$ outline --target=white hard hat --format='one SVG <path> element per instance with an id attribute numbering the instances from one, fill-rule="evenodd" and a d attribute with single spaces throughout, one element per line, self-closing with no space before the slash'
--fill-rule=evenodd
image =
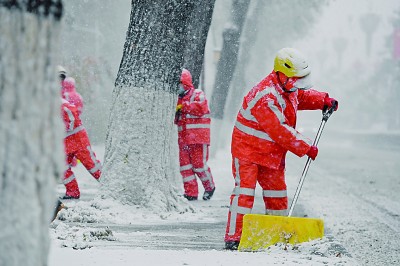
<path id="1" fill-rule="evenodd" d="M 58 75 L 63 78 L 65 78 L 67 74 L 67 73 L 64 67 L 60 65 L 58 65 L 57 68 Z"/>

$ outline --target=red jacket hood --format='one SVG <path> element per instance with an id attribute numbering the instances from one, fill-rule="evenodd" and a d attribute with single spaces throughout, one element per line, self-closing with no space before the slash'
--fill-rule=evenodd
<path id="1" fill-rule="evenodd" d="M 192 82 L 192 78 L 191 74 L 187 69 L 183 69 L 182 72 L 181 76 L 180 81 L 183 85 L 185 90 L 187 90 L 194 87 Z"/>

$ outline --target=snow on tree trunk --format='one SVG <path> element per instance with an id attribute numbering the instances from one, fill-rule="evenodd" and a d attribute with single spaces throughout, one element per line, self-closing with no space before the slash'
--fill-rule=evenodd
<path id="1" fill-rule="evenodd" d="M 59 91 L 57 86 L 54 59 L 57 54 L 55 50 L 62 8 L 61 1 L 1 1 L 0 6 L 0 144 L 0 265 L 14 266 L 25 265 L 41 266 L 46 265 L 49 245 L 48 229 L 56 202 L 55 183 L 55 175 L 62 174 L 63 164 L 63 127 L 60 115 L 60 104 Z"/>
<path id="2" fill-rule="evenodd" d="M 181 0 L 168 0 L 146 1 L 132 1 L 132 8 L 130 22 L 124 47 L 124 51 L 114 89 L 106 141 L 104 164 L 102 176 L 102 196 L 109 196 L 120 201 L 125 204 L 137 205 L 156 212 L 176 210 L 182 210 L 181 206 L 182 201 L 177 194 L 177 190 L 174 185 L 179 174 L 176 167 L 178 159 L 176 149 L 177 145 L 176 140 L 172 134 L 176 134 L 173 123 L 179 82 L 183 61 L 187 24 L 193 12 L 195 1 Z M 199 22 L 197 27 L 203 27 Z"/>
<path id="3" fill-rule="evenodd" d="M 168 181 L 177 173 L 171 172 L 172 159 L 170 143 L 173 123 L 171 121 L 174 111 L 173 107 L 176 102 L 175 94 L 165 91 L 136 87 L 120 87 L 117 98 L 118 104 L 114 103 L 110 117 L 110 122 L 107 141 L 104 171 L 103 177 L 106 183 L 105 189 L 123 203 L 145 206 L 157 210 L 159 205 L 161 211 L 165 211 L 164 206 L 170 207 L 176 205 L 174 199 L 170 199 L 170 195 L 176 194 Z"/>

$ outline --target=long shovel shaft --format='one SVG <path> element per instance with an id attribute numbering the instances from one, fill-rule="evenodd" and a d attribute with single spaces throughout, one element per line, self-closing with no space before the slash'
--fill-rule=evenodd
<path id="1" fill-rule="evenodd" d="M 303 170 L 302 175 L 301 177 L 291 204 L 288 214 L 288 217 L 291 217 L 292 214 L 296 203 L 300 194 L 300 192 L 301 190 L 311 162 L 312 161 L 310 157 L 308 157 L 306 164 Z M 318 143 L 322 133 L 324 127 L 326 123 L 327 119 L 323 119 L 321 122 L 320 126 L 313 144 L 315 146 L 317 146 Z"/>

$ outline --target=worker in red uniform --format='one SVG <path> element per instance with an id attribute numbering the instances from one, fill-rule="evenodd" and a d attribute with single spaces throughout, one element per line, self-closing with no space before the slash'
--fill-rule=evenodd
<path id="1" fill-rule="evenodd" d="M 317 110 L 326 107 L 338 106 L 337 101 L 324 92 L 319 92 L 311 88 L 310 77 L 310 68 L 306 59 L 300 52 L 292 48 L 283 48 L 277 54 L 274 61 L 274 70 L 256 86 L 251 89 L 244 99 L 233 130 L 231 146 L 232 160 L 232 170 L 235 183 L 235 187 L 231 196 L 225 238 L 225 249 L 237 250 L 241 238 L 243 217 L 246 214 L 251 213 L 254 201 L 256 183 L 258 182 L 262 188 L 266 214 L 287 216 L 288 202 L 284 172 L 285 168 L 285 156 L 288 151 L 300 157 L 307 155 L 314 161 L 318 153 L 318 148 L 312 145 L 310 140 L 295 130 L 297 110 Z"/>
<path id="2" fill-rule="evenodd" d="M 74 105 L 63 99 L 62 100 L 61 111 L 66 130 L 66 135 L 64 139 L 66 158 L 68 168 L 64 174 L 63 182 L 66 188 L 66 192 L 62 199 L 80 199 L 80 193 L 77 181 L 72 169 L 72 165 L 74 158 L 78 159 L 95 179 L 99 180 L 101 173 L 101 168 L 102 166 L 91 147 L 88 135 L 80 119 L 78 110 Z"/>
<path id="3" fill-rule="evenodd" d="M 59 65 L 60 66 L 57 66 L 59 77 L 61 85 L 61 97 L 66 100 L 77 108 L 79 115 L 80 116 L 81 116 L 83 109 L 83 100 L 81 95 L 76 91 L 75 84 L 75 80 L 71 77 L 67 77 L 67 72 L 63 66 Z M 73 167 L 77 166 L 78 162 L 77 158 L 73 158 L 71 164 Z"/>
<path id="4" fill-rule="evenodd" d="M 183 69 L 180 80 L 179 97 L 177 104 L 175 122 L 178 127 L 178 137 L 179 151 L 180 171 L 183 178 L 184 188 L 184 197 L 188 200 L 197 200 L 198 196 L 198 185 L 196 176 L 199 178 L 204 188 L 203 200 L 209 200 L 213 196 L 215 189 L 215 185 L 211 171 L 207 163 L 209 154 L 210 136 L 210 124 L 211 120 L 209 107 L 203 91 L 199 89 L 195 89 L 192 83 L 192 78 L 189 70 Z"/>

